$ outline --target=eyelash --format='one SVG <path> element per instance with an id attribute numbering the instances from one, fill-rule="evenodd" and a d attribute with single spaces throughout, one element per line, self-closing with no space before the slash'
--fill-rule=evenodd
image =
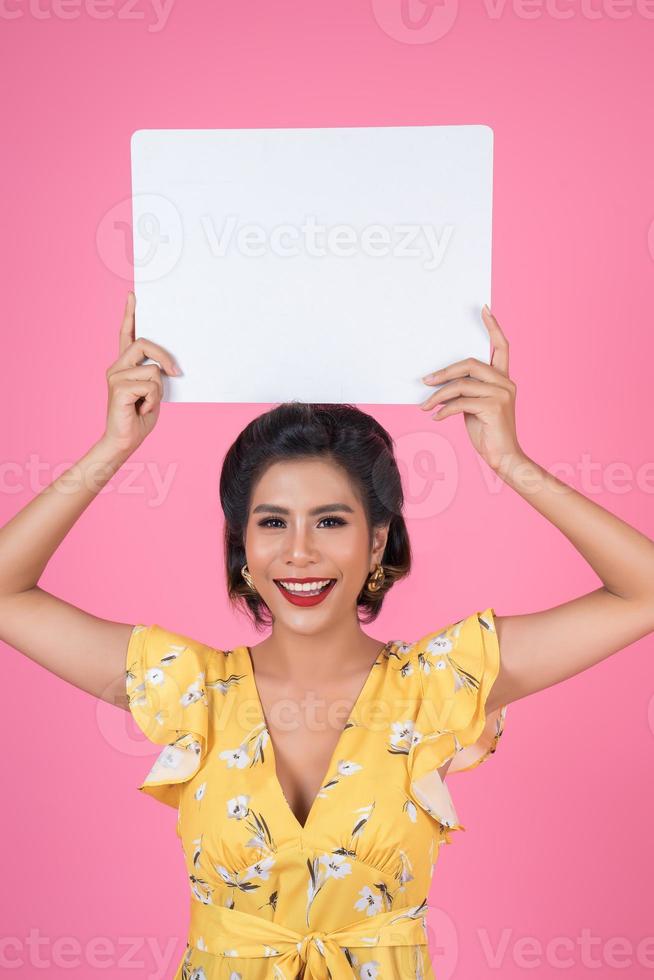
<path id="1" fill-rule="evenodd" d="M 328 520 L 337 522 L 337 526 L 343 526 L 347 523 L 343 519 L 333 516 L 326 516 L 321 519 L 320 524 L 323 521 Z M 263 527 L 267 527 L 271 521 L 278 521 L 283 523 L 280 518 L 272 517 L 259 522 L 257 526 Z"/>

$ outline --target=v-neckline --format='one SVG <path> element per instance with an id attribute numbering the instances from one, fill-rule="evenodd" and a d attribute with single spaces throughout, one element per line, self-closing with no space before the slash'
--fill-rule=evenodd
<path id="1" fill-rule="evenodd" d="M 304 824 L 300 823 L 287 798 L 278 776 L 275 750 L 256 680 L 250 646 L 244 645 L 240 647 L 247 665 L 247 673 L 260 723 L 263 724 L 268 735 L 269 758 L 275 790 L 279 796 L 298 834 L 301 835 L 307 832 L 320 798 L 320 793 L 331 774 L 336 761 L 339 755 L 345 734 L 352 722 L 377 675 L 375 669 L 380 664 L 380 660 L 394 641 L 388 641 L 380 650 L 370 668 L 349 713 L 347 720 L 340 733 L 331 754 L 326 771 L 323 775 L 306 817 Z"/>

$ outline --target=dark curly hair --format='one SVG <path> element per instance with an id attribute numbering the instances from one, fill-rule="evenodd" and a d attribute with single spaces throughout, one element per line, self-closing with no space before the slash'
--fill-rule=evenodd
<path id="1" fill-rule="evenodd" d="M 372 416 L 349 404 L 308 403 L 295 400 L 282 403 L 255 418 L 242 431 L 225 454 L 220 477 L 220 501 L 225 517 L 224 540 L 225 567 L 229 600 L 241 612 L 246 605 L 257 630 L 272 624 L 269 607 L 259 595 L 251 590 L 240 572 L 246 561 L 244 542 L 253 488 L 270 465 L 285 460 L 314 458 L 341 466 L 347 473 L 362 503 L 367 519 L 371 548 L 374 528 L 389 524 L 387 540 L 382 560 L 385 576 L 381 589 L 374 593 L 363 587 L 357 599 L 357 607 L 364 611 L 363 623 L 373 622 L 381 610 L 385 595 L 395 582 L 409 574 L 411 565 L 410 541 L 403 515 L 404 496 L 391 436 Z"/>

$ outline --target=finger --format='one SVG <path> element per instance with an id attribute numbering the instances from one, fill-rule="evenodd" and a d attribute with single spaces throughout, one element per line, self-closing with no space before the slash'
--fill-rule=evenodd
<path id="1" fill-rule="evenodd" d="M 174 358 L 164 347 L 146 338 L 139 337 L 131 342 L 128 347 L 124 350 L 114 366 L 118 370 L 139 366 L 144 358 L 148 357 L 158 362 L 162 369 L 168 374 L 174 375 L 179 373 Z"/>
<path id="2" fill-rule="evenodd" d="M 475 358 L 470 357 L 451 364 L 421 379 L 428 385 L 439 384 L 458 377 L 470 376 L 485 382 L 507 387 L 507 377 L 493 366 L 487 364 Z"/>
<path id="3" fill-rule="evenodd" d="M 499 386 L 480 381 L 464 378 L 447 383 L 436 392 L 430 395 L 420 406 L 422 410 L 428 410 L 434 405 L 456 397 L 462 395 L 481 397 L 489 397 L 497 394 Z"/>
<path id="4" fill-rule="evenodd" d="M 112 370 L 108 376 L 114 385 L 122 381 L 155 381 L 158 385 L 163 397 L 163 382 L 161 376 L 161 371 L 157 364 L 143 364 L 120 370 Z"/>
<path id="5" fill-rule="evenodd" d="M 135 294 L 130 290 L 128 294 L 122 322 L 119 335 L 119 355 L 121 355 L 134 340 L 135 328 Z"/>
<path id="6" fill-rule="evenodd" d="M 509 377 L 509 343 L 500 326 L 497 320 L 486 305 L 482 309 L 482 318 L 488 330 L 493 348 L 493 352 L 491 358 L 491 365 L 502 374 Z"/>
<path id="7" fill-rule="evenodd" d="M 439 419 L 461 412 L 477 415 L 482 413 L 486 407 L 483 401 L 477 398 L 466 398 L 462 397 L 449 402 L 436 411 L 431 417 Z"/>
<path id="8" fill-rule="evenodd" d="M 114 394 L 117 404 L 125 406 L 134 404 L 141 398 L 145 399 L 144 404 L 155 405 L 159 400 L 159 392 L 158 387 L 155 382 L 148 380 L 141 381 L 125 380 L 117 383 L 114 390 Z M 140 411 L 143 415 L 143 404 Z"/>

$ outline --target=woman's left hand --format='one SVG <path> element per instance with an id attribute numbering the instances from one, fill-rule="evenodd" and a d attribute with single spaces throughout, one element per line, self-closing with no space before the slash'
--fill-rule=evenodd
<path id="1" fill-rule="evenodd" d="M 425 411 L 444 403 L 432 417 L 438 420 L 463 411 L 466 429 L 474 447 L 491 468 L 498 470 L 503 462 L 524 454 L 517 440 L 515 416 L 516 385 L 509 376 L 509 344 L 496 319 L 486 306 L 482 309 L 482 318 L 489 333 L 493 348 L 490 365 L 471 357 L 452 364 L 421 379 L 428 384 L 445 384 L 419 407 Z"/>

